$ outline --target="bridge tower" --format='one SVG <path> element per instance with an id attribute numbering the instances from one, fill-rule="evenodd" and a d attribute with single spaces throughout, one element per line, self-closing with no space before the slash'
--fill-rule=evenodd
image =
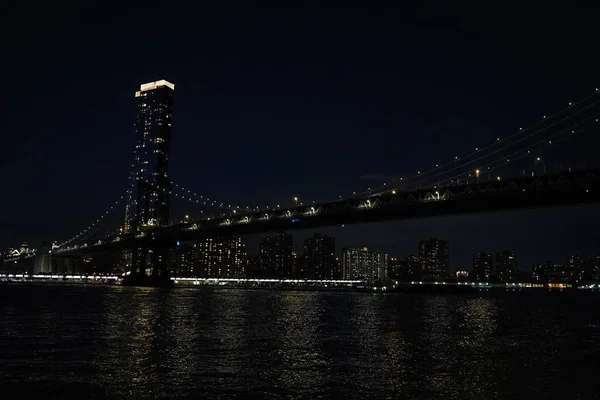
<path id="1" fill-rule="evenodd" d="M 174 84 L 165 80 L 141 84 L 140 90 L 135 92 L 137 106 L 134 127 L 135 144 L 133 161 L 130 165 L 129 182 L 126 199 L 125 219 L 123 229 L 124 234 L 135 234 L 148 228 L 167 225 L 169 220 L 169 196 L 170 184 L 168 164 L 169 164 L 174 92 Z M 152 269 L 151 276 L 157 277 L 162 274 L 162 262 L 157 262 L 154 253 L 159 249 L 136 248 L 123 251 L 124 268 L 130 271 L 134 284 L 143 284 L 148 275 L 146 271 L 147 267 Z M 159 261 L 166 257 L 159 257 Z"/>
<path id="2" fill-rule="evenodd" d="M 129 180 L 129 187 L 127 193 L 125 219 L 123 229 L 125 233 L 137 231 L 149 226 L 158 226 L 167 225 L 169 218 L 169 195 L 166 191 L 171 187 L 168 172 L 170 148 L 174 91 L 174 85 L 165 79 L 140 85 L 140 90 L 135 92 L 137 107 L 134 126 L 135 145 L 134 152 L 134 157 L 130 165 Z"/>

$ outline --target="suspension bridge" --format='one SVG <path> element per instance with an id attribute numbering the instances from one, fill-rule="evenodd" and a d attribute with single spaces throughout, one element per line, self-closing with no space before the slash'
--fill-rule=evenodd
<path id="1" fill-rule="evenodd" d="M 516 209 L 600 202 L 600 167 L 597 154 L 600 111 L 600 92 L 596 88 L 590 95 L 548 116 L 544 116 L 527 128 L 521 128 L 482 147 L 466 149 L 465 153 L 408 176 L 395 179 L 393 183 L 355 192 L 326 201 L 282 207 L 276 204 L 262 207 L 219 201 L 183 187 L 159 173 L 130 173 L 132 187 L 144 188 L 137 204 L 131 187 L 84 229 L 70 238 L 36 255 L 38 259 L 48 257 L 69 259 L 123 252 L 139 253 L 153 252 L 152 275 L 160 276 L 166 269 L 166 252 L 180 242 L 212 237 L 224 237 L 362 223 Z M 160 199 L 162 207 L 169 215 L 158 223 L 131 224 L 141 213 L 139 204 L 149 199 Z M 133 171 L 149 172 L 144 164 L 146 143 L 142 140 L 137 145 Z M 134 255 L 128 268 L 132 273 L 143 274 L 144 269 Z M 155 152 L 164 153 L 163 139 L 154 137 L 159 146 Z M 35 263 L 34 272 L 44 272 L 43 260 Z M 166 122 L 171 126 L 169 109 Z M 125 225 L 122 217 L 127 214 Z"/>

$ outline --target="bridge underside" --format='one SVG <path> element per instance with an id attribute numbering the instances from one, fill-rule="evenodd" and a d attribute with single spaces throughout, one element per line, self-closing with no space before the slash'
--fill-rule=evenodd
<path id="1" fill-rule="evenodd" d="M 600 170 L 590 170 L 585 172 L 548 175 L 538 178 L 524 178 L 508 181 L 498 181 L 452 187 L 423 190 L 405 193 L 390 193 L 362 199 L 354 199 L 304 207 L 250 213 L 147 231 L 134 237 L 109 238 L 101 242 L 88 244 L 83 247 L 64 249 L 55 256 L 77 253 L 91 254 L 112 249 L 123 249 L 137 247 L 151 247 L 160 244 L 174 245 L 178 241 L 193 240 L 208 237 L 238 236 L 270 232 L 320 228 L 329 226 L 455 215 L 506 210 L 547 207 L 600 202 Z"/>

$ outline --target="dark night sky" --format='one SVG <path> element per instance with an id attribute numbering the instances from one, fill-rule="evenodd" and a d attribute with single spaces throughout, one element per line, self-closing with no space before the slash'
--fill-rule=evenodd
<path id="1" fill-rule="evenodd" d="M 463 8 L 449 2 L 414 4 L 397 8 L 330 8 L 311 3 L 293 8 L 270 8 L 229 3 L 227 9 L 177 7 L 175 2 L 126 8 L 83 2 L 71 4 L 5 10 L 5 23 L 0 27 L 3 39 L 3 86 L 0 109 L 2 123 L 0 245 L 71 237 L 125 191 L 132 147 L 133 93 L 141 83 L 165 78 L 177 85 L 170 175 L 176 182 L 217 199 L 250 204 L 289 204 L 295 194 L 305 200 L 330 199 L 377 184 L 365 177 L 410 174 L 504 136 L 590 93 L 598 83 L 597 9 L 543 6 Z M 433 236 L 451 239 L 452 268 L 469 268 L 472 251 L 513 249 L 518 252 L 525 270 L 533 261 L 562 260 L 570 251 L 590 256 L 600 251 L 597 229 L 600 206 L 577 207 L 420 220 L 332 229 L 339 246 L 365 245 L 400 256 L 415 252 L 418 239 Z"/>

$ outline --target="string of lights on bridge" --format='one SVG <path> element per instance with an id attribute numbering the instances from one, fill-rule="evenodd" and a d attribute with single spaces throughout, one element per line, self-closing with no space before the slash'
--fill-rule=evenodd
<path id="1" fill-rule="evenodd" d="M 69 244 L 76 240 L 81 240 L 85 238 L 86 234 L 90 234 L 92 230 L 102 222 L 103 222 L 106 216 L 120 204 L 121 204 L 125 196 L 123 195 L 116 201 L 107 209 L 93 222 L 85 229 L 80 232 L 71 238 L 59 244 L 58 243 L 58 248 Z"/>
<path id="2" fill-rule="evenodd" d="M 521 148 L 513 152 L 481 165 L 480 161 L 488 156 L 481 156 L 471 161 L 440 172 L 428 178 L 430 180 L 448 173 L 476 163 L 477 168 L 468 168 L 465 172 L 459 173 L 450 178 L 441 182 L 452 182 L 453 179 L 459 179 L 463 177 L 470 177 L 475 171 L 479 171 L 486 168 L 490 170 L 490 166 L 496 164 L 496 168 L 521 159 L 529 155 L 534 148 L 541 148 L 545 145 L 551 145 L 559 142 L 578 133 L 578 131 L 573 125 L 552 135 L 545 137 L 530 145 Z M 599 113 L 587 118 L 575 126 L 580 126 L 589 121 L 598 122 Z M 538 133 L 531 135 L 526 138 L 522 138 L 516 141 L 513 145 L 533 137 Z M 565 133 L 568 135 L 563 138 L 559 137 Z M 503 146 L 504 150 L 511 146 Z M 496 153 L 496 150 L 488 155 Z M 523 155 L 519 155 L 522 151 Z"/>
<path id="3" fill-rule="evenodd" d="M 159 187 L 158 184 L 146 178 L 140 178 L 145 182 L 157 189 L 174 196 L 195 204 L 204 205 L 208 207 L 219 208 L 231 211 L 234 213 L 248 211 L 246 212 L 251 212 L 280 208 L 280 206 L 267 206 L 262 209 L 257 206 L 243 206 L 232 204 L 227 204 L 216 200 L 212 200 L 208 197 L 200 195 L 171 181 L 170 182 L 176 189 L 170 189 Z M 203 215 L 204 211 L 200 211 Z"/>
<path id="4" fill-rule="evenodd" d="M 473 151 L 461 156 L 455 156 L 454 159 L 444 164 L 437 163 L 433 168 L 424 171 L 420 171 L 405 179 L 402 177 L 398 178 L 400 182 L 408 182 L 411 184 L 418 184 L 449 172 L 445 168 L 454 164 L 459 161 L 467 159 L 476 155 L 480 155 L 493 148 L 508 141 L 516 136 L 525 134 L 541 124 L 545 123 L 592 98 L 600 93 L 599 88 L 595 88 L 594 92 L 581 100 L 574 103 L 570 102 L 568 106 L 549 116 L 545 115 L 539 120 L 533 124 L 525 128 L 520 128 L 514 133 L 504 138 L 499 137 L 493 142 L 482 147 L 475 147 Z M 360 197 L 381 192 L 394 192 L 399 189 L 392 188 L 384 182 L 383 185 L 358 192 L 354 191 L 350 197 Z M 482 155 L 476 160 L 461 165 L 463 166 L 475 163 L 475 162 L 488 156 Z M 538 134 L 549 128 L 547 127 L 532 134 Z M 433 176 L 426 176 L 434 171 L 439 173 Z M 469 171 L 459 176 L 468 176 Z M 500 149 L 505 149 L 511 145 L 506 145 Z M 520 157 L 516 159 L 521 159 L 524 157 Z"/>
<path id="5" fill-rule="evenodd" d="M 549 116 L 544 115 L 542 118 L 533 124 L 526 128 L 520 128 L 512 134 L 502 139 L 498 137 L 495 141 L 483 147 L 475 147 L 474 151 L 462 156 L 455 156 L 454 159 L 440 166 L 440 164 L 435 164 L 435 167 L 423 172 L 419 171 L 413 176 L 423 178 L 428 174 L 437 171 L 453 164 L 462 159 L 468 158 L 477 154 L 481 154 L 487 150 L 505 142 L 519 135 L 525 134 L 541 124 L 547 122 L 580 104 L 590 99 L 598 94 L 598 89 L 596 89 L 594 93 L 575 103 L 569 103 L 567 107 Z M 547 127 L 542 130 L 533 134 L 536 134 L 544 131 Z"/>
<path id="6" fill-rule="evenodd" d="M 504 158 L 495 160 L 483 165 L 477 169 L 473 171 L 463 173 L 444 180 L 439 181 L 435 187 L 441 187 L 453 184 L 456 179 L 457 183 L 461 179 L 467 179 L 475 175 L 476 178 L 479 178 L 479 174 L 485 170 L 485 172 L 491 172 L 509 163 L 513 163 L 519 160 L 521 160 L 531 155 L 531 150 L 539 145 L 546 142 L 549 144 L 557 144 L 579 133 L 578 129 L 567 129 L 550 137 L 539 141 L 523 149 L 511 153 L 506 160 Z M 597 123 L 599 114 L 589 118 L 590 119 L 594 119 Z M 557 137 L 566 131 L 570 131 L 564 137 Z M 536 157 L 536 161 L 541 161 L 541 157 Z M 500 175 L 495 180 L 501 180 Z"/>

